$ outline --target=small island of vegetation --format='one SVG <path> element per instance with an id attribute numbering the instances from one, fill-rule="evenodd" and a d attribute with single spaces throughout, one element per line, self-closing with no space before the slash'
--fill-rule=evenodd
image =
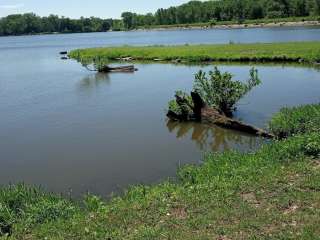
<path id="1" fill-rule="evenodd" d="M 176 63 L 185 62 L 195 63 L 219 61 L 236 62 L 279 62 L 316 63 L 320 63 L 320 42 L 291 42 L 289 43 L 267 43 L 245 44 L 232 44 L 198 45 L 164 46 L 156 46 L 136 47 L 130 46 L 82 49 L 71 51 L 69 54 L 70 57 L 76 59 L 82 63 L 101 63 L 111 61 L 127 60 L 144 61 L 161 61 L 165 62 L 172 61 Z"/>
<path id="2" fill-rule="evenodd" d="M 274 135 L 262 129 L 249 125 L 237 120 L 232 119 L 233 113 L 236 109 L 236 103 L 255 87 L 261 83 L 256 69 L 252 68 L 250 71 L 250 76 L 246 83 L 233 80 L 233 75 L 228 72 L 222 73 L 216 66 L 212 72 L 211 70 L 208 74 L 200 70 L 195 76 L 193 90 L 190 95 L 182 91 L 176 91 L 175 99 L 170 101 L 168 105 L 168 110 L 167 117 L 174 121 L 194 121 L 209 124 L 213 124 L 221 127 L 259 136 L 269 138 L 274 138 Z"/>

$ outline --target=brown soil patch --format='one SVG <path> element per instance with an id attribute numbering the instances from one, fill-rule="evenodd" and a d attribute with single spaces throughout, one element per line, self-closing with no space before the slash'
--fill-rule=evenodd
<path id="1" fill-rule="evenodd" d="M 177 219 L 181 219 L 182 220 L 187 218 L 188 216 L 186 209 L 183 207 L 179 207 L 172 209 L 170 213 L 170 217 L 171 216 Z"/>
<path id="2" fill-rule="evenodd" d="M 298 206 L 293 204 L 294 205 L 292 205 L 288 208 L 284 210 L 284 215 L 288 215 L 293 213 L 297 211 L 296 210 L 300 209 L 299 208 Z"/>
<path id="3" fill-rule="evenodd" d="M 244 201 L 255 206 L 255 207 L 259 207 L 260 206 L 260 202 L 257 199 L 254 193 L 250 192 L 252 193 L 242 193 L 241 196 Z"/>

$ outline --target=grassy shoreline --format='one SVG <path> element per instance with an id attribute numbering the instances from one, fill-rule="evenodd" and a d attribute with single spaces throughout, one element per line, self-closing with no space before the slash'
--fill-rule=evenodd
<path id="1" fill-rule="evenodd" d="M 95 196 L 85 196 L 83 203 L 74 202 L 39 190 L 20 185 L 0 189 L 0 227 L 3 239 L 147 239 L 285 239 L 319 239 L 320 231 L 318 227 L 320 223 L 320 137 L 319 131 L 320 105 L 316 104 L 289 109 L 287 107 L 275 115 L 270 124 L 275 133 L 284 133 L 290 138 L 265 145 L 255 152 L 243 153 L 232 151 L 208 154 L 201 166 L 188 165 L 178 171 L 179 183 L 165 182 L 152 186 L 141 185 L 132 187 L 121 197 L 115 197 L 106 202 Z M 5 232 L 12 235 L 6 237 Z"/>
<path id="2" fill-rule="evenodd" d="M 298 42 L 276 43 L 237 44 L 194 45 L 164 46 L 154 46 L 136 47 L 130 46 L 82 49 L 74 50 L 69 53 L 69 57 L 76 59 L 81 62 L 104 62 L 118 60 L 125 58 L 129 58 L 129 60 L 144 61 L 162 61 L 166 62 L 170 61 L 179 62 L 199 62 L 197 63 L 219 61 L 234 62 L 285 62 L 308 63 L 315 63 L 320 62 L 320 41 L 318 42 Z"/>

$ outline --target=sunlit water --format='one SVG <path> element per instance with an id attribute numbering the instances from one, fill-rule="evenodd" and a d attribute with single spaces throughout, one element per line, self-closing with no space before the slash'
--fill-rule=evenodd
<path id="1" fill-rule="evenodd" d="M 76 62 L 71 60 L 66 61 L 60 60 L 59 51 L 81 47 L 130 44 L 141 45 L 152 44 L 206 43 L 236 41 L 245 42 L 303 40 L 311 40 L 320 39 L 320 28 L 286 28 L 284 29 L 251 29 L 247 30 L 183 31 L 80 34 L 68 35 L 34 36 L 0 38 L 0 163 L 0 184 L 22 182 L 42 186 L 51 191 L 67 193 L 71 188 L 73 195 L 77 196 L 87 191 L 103 195 L 116 191 L 135 183 L 153 183 L 170 177 L 174 177 L 178 166 L 189 163 L 200 163 L 204 151 L 221 151 L 229 149 L 248 150 L 257 148 L 264 140 L 236 132 L 194 123 L 181 124 L 168 121 L 165 116 L 165 107 L 177 89 L 189 91 L 192 87 L 193 75 L 200 69 L 209 70 L 213 66 L 188 66 L 164 64 L 136 64 L 139 71 L 133 74 L 97 74 L 89 72 Z M 263 84 L 253 90 L 239 105 L 235 117 L 264 128 L 270 117 L 282 107 L 318 102 L 320 98 L 320 75 L 318 70 L 313 68 L 275 65 L 257 65 Z M 240 80 L 246 80 L 251 66 L 241 65 L 220 65 L 221 69 L 230 71 Z"/>

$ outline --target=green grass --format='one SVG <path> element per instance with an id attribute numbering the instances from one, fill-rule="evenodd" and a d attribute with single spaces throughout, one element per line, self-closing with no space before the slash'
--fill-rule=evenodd
<path id="1" fill-rule="evenodd" d="M 58 220 L 66 219 L 71 215 L 79 211 L 78 207 L 67 200 L 55 195 L 45 193 L 39 189 L 29 188 L 23 185 L 16 186 L 9 186 L 0 190 L 0 232 L 3 235 L 9 234 L 14 231 L 13 226 L 20 229 L 29 229 L 35 226 Z"/>
<path id="2" fill-rule="evenodd" d="M 291 131 L 299 134 L 280 141 L 275 141 L 265 145 L 255 152 L 243 153 L 232 151 L 208 154 L 201 166 L 189 165 L 182 168 L 178 171 L 179 182 L 165 182 L 152 186 L 141 185 L 132 187 L 121 197 L 115 197 L 107 202 L 95 196 L 86 196 L 82 203 L 68 200 L 21 185 L 14 187 L 3 188 L 0 192 L 0 222 L 1 230 L 11 229 L 12 236 L 2 235 L 4 239 L 137 239 L 204 239 L 320 239 L 320 149 L 320 133 L 304 127 L 304 131 L 297 130 Z M 310 119 L 314 116 L 311 111 L 317 112 L 318 106 L 314 105 L 286 110 L 294 112 L 308 112 L 305 118 Z M 273 122 L 273 126 L 284 130 L 288 128 L 281 121 Z"/>
<path id="3" fill-rule="evenodd" d="M 269 124 L 269 127 L 273 133 L 281 138 L 284 138 L 298 134 L 309 132 L 320 132 L 320 104 L 312 104 L 314 105 L 309 105 L 296 107 L 292 108 L 284 108 L 278 113 L 274 115 Z"/>
<path id="4" fill-rule="evenodd" d="M 94 62 L 98 63 L 116 60 L 116 59 L 126 57 L 131 57 L 135 60 L 146 61 L 151 61 L 158 59 L 165 61 L 180 60 L 184 62 L 196 62 L 219 61 L 242 62 L 304 62 L 309 63 L 320 62 L 320 41 L 318 42 L 301 42 L 279 43 L 236 44 L 199 45 L 162 46 L 131 47 L 133 46 L 114 47 L 83 49 L 75 50 L 70 52 L 69 56 L 83 63 L 89 63 Z"/>

